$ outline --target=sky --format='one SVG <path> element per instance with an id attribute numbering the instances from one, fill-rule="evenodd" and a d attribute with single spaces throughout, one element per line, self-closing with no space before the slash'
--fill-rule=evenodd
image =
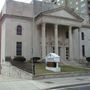
<path id="1" fill-rule="evenodd" d="M 4 4 L 5 0 L 0 0 L 0 13 L 1 11 L 1 10 Z M 16 1 L 28 3 L 30 3 L 31 0 L 13 0 Z"/>

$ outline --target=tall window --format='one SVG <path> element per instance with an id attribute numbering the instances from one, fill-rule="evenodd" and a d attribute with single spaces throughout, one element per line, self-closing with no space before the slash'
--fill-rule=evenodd
<path id="1" fill-rule="evenodd" d="M 22 27 L 23 26 L 19 25 L 17 27 L 17 35 L 22 35 Z"/>
<path id="2" fill-rule="evenodd" d="M 84 32 L 82 32 L 81 35 L 82 40 L 84 40 Z"/>
<path id="3" fill-rule="evenodd" d="M 86 46 L 82 45 L 82 56 L 85 56 L 85 47 Z"/>
<path id="4" fill-rule="evenodd" d="M 16 42 L 16 55 L 20 55 L 21 57 L 22 53 L 22 42 Z"/>
<path id="5" fill-rule="evenodd" d="M 66 39 L 70 38 L 69 37 L 69 34 L 67 30 L 66 32 Z"/>
<path id="6" fill-rule="evenodd" d="M 70 59 L 69 58 L 69 47 L 66 47 L 66 60 Z"/>
<path id="7" fill-rule="evenodd" d="M 53 45 L 52 49 L 52 52 L 55 53 L 55 47 Z"/>

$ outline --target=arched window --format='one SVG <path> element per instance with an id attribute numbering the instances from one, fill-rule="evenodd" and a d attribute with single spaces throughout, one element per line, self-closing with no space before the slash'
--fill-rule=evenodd
<path id="1" fill-rule="evenodd" d="M 84 32 L 82 32 L 81 35 L 82 40 L 84 40 Z"/>
<path id="2" fill-rule="evenodd" d="M 22 35 L 22 27 L 23 26 L 19 25 L 17 27 L 17 35 Z"/>

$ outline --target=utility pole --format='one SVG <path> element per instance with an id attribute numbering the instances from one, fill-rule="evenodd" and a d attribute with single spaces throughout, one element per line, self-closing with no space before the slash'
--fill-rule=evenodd
<path id="1" fill-rule="evenodd" d="M 34 42 L 34 38 L 33 38 L 35 26 L 35 5 L 34 5 L 36 2 L 35 1 L 37 0 L 33 0 L 33 24 L 32 33 L 32 73 L 34 78 L 35 74 L 35 68 L 34 57 L 33 59 L 34 55 L 34 49 L 33 51 L 34 46 L 33 48 Z"/>

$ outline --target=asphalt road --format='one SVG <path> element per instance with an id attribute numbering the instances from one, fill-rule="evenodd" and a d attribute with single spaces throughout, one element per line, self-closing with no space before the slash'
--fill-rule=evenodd
<path id="1" fill-rule="evenodd" d="M 83 85 L 79 86 L 71 87 L 65 88 L 61 88 L 51 89 L 54 90 L 90 90 L 90 85 Z"/>

